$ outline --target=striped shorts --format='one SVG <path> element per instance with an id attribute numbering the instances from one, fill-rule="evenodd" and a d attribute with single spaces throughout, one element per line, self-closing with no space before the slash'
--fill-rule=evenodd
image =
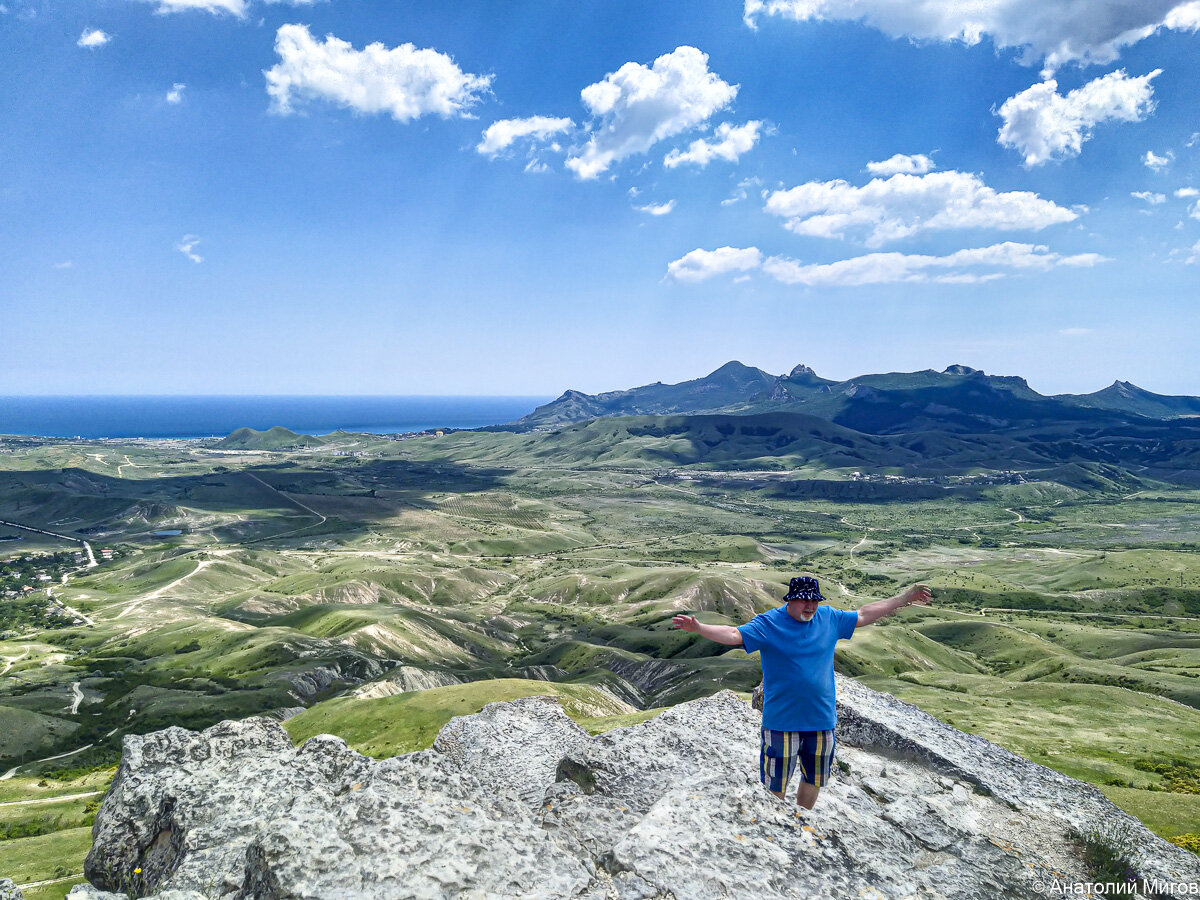
<path id="1" fill-rule="evenodd" d="M 835 739 L 833 730 L 788 732 L 763 728 L 760 758 L 760 780 L 772 792 L 783 793 L 799 761 L 802 780 L 819 788 L 828 782 L 835 748 Z"/>

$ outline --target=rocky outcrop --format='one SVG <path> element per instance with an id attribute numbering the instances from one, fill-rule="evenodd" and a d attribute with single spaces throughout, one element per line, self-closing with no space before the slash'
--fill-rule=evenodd
<path id="1" fill-rule="evenodd" d="M 359 699 L 370 699 L 386 697 L 413 691 L 426 690 L 461 683 L 461 679 L 447 672 L 426 670 L 415 667 L 402 665 L 395 668 L 384 678 L 366 683 L 355 689 L 352 694 Z"/>
<path id="2" fill-rule="evenodd" d="M 1137 874 L 1173 882 L 1200 882 L 1200 859 L 1155 837 L 1088 787 L 957 731 L 886 695 L 841 679 L 838 765 L 815 810 L 805 815 L 765 791 L 757 779 L 759 715 L 730 691 L 677 706 L 645 723 L 591 738 L 546 697 L 498 703 L 447 724 L 429 750 L 381 761 L 360 756 L 335 737 L 317 736 L 295 749 L 278 725 L 260 718 L 221 723 L 199 734 L 177 729 L 126 738 L 122 764 L 97 817 L 85 872 L 96 888 L 163 900 L 302 898 L 575 898 L 586 900 L 746 897 L 1027 898 L 1037 896 L 1037 886 L 1091 881 L 1072 831 L 1120 832 Z M 69 895 L 76 900 L 106 896 L 82 886 Z"/>
<path id="3" fill-rule="evenodd" d="M 13 881 L 7 878 L 0 878 L 0 900 L 23 900 L 23 894 Z"/>

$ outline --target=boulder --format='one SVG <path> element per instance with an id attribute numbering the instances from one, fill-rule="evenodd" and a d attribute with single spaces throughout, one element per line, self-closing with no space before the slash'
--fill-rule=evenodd
<path id="1" fill-rule="evenodd" d="M 197 734 L 176 728 L 126 739 L 122 764 L 97 816 L 85 874 L 96 888 L 78 887 L 72 898 L 100 900 L 96 889 L 161 900 L 282 900 L 398 900 L 402 898 L 578 898 L 582 900 L 762 897 L 1030 899 L 1052 884 L 1071 886 L 1092 880 L 1077 836 L 1092 831 L 1118 839 L 1138 877 L 1200 884 L 1200 858 L 1157 838 L 1091 788 L 939 722 L 905 703 L 839 678 L 839 761 L 813 812 L 765 792 L 757 777 L 760 715 L 731 691 L 677 706 L 644 723 L 591 738 L 548 697 L 497 703 L 447 724 L 429 750 L 380 761 L 361 756 L 332 736 L 316 736 L 297 749 L 277 724 L 262 718 L 222 723 Z"/>

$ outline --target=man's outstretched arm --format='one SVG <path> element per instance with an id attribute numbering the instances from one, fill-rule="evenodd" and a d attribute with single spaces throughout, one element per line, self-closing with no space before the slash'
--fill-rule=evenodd
<path id="1" fill-rule="evenodd" d="M 931 592 L 928 586 L 922 584 L 918 584 L 910 587 L 892 598 L 867 604 L 859 608 L 857 626 L 869 625 L 895 612 L 899 609 L 915 603 L 921 605 L 929 604 L 931 597 Z"/>
<path id="2" fill-rule="evenodd" d="M 743 642 L 741 633 L 737 627 L 733 626 L 711 625 L 700 623 L 695 617 L 684 615 L 675 615 L 672 620 L 672 626 L 690 632 L 698 634 L 702 637 L 723 644 L 731 646 L 741 646 Z"/>

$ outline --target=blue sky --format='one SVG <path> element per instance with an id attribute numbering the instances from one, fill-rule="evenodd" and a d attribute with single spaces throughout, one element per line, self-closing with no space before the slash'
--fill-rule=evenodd
<path id="1" fill-rule="evenodd" d="M 1200 266 L 1200 2 L 1171 0 L 996 0 L 983 4 L 873 0 L 550 0 L 508 3 L 429 0 L 76 0 L 0 0 L 0 310 L 0 394 L 78 393 L 555 394 L 568 387 L 592 392 L 699 376 L 734 358 L 779 374 L 803 362 L 829 378 L 961 364 L 1025 377 L 1043 393 L 1093 391 L 1121 378 L 1162 393 L 1200 394 L 1197 289 Z"/>

